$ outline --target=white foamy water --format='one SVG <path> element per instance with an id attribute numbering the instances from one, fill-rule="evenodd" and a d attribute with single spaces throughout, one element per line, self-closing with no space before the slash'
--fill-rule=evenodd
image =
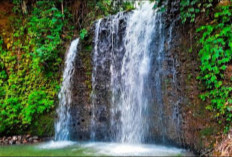
<path id="1" fill-rule="evenodd" d="M 39 148 L 42 149 L 59 149 L 74 145 L 75 143 L 76 145 L 76 142 L 68 141 L 49 141 L 51 142 L 41 144 L 37 147 Z"/>
<path id="2" fill-rule="evenodd" d="M 148 126 L 145 114 L 147 109 L 148 101 L 146 92 L 145 85 L 148 81 L 147 79 L 149 75 L 151 58 L 150 55 L 150 45 L 152 41 L 152 37 L 155 35 L 154 31 L 157 27 L 156 22 L 161 19 L 157 16 L 158 13 L 152 9 L 154 4 L 148 3 L 150 2 L 145 2 L 141 7 L 133 11 L 132 15 L 128 18 L 127 23 L 125 39 L 125 47 L 126 51 L 124 57 L 122 61 L 122 67 L 120 73 L 121 77 L 122 77 L 121 81 L 120 88 L 121 93 L 119 101 L 115 105 L 115 109 L 121 113 L 121 117 L 120 118 L 121 124 L 120 128 L 121 132 L 118 136 L 120 142 L 133 143 L 139 143 L 143 142 L 148 130 Z"/>
<path id="3" fill-rule="evenodd" d="M 50 141 L 50 142 L 38 145 L 37 148 L 46 150 L 49 149 L 58 149 L 56 150 L 63 149 L 73 151 L 79 150 L 83 150 L 83 155 L 90 156 L 120 156 L 172 156 L 187 155 L 187 153 L 185 150 L 173 147 L 169 147 L 157 145 L 147 144 L 130 144 L 114 143 L 98 142 L 80 143 L 69 141 Z"/>
<path id="4" fill-rule="evenodd" d="M 95 143 L 88 143 L 83 145 L 84 148 L 91 148 L 89 149 L 94 150 L 95 153 L 101 155 L 120 156 L 173 156 L 180 155 L 184 153 L 184 150 L 172 147 L 168 147 L 156 145 L 142 144 L 129 144 L 115 143 L 111 143 L 97 142 Z"/>
<path id="5" fill-rule="evenodd" d="M 75 70 L 74 63 L 76 57 L 77 51 L 77 47 L 79 42 L 79 38 L 71 42 L 71 44 L 68 53 L 66 57 L 65 64 L 65 68 L 63 74 L 63 80 L 61 89 L 59 95 L 58 94 L 59 100 L 59 106 L 57 110 L 58 118 L 58 120 L 55 125 L 55 140 L 60 141 L 65 140 L 69 140 L 70 136 L 69 125 L 71 116 L 70 113 L 71 95 L 71 88 L 72 84 L 71 82 L 72 76 Z"/>

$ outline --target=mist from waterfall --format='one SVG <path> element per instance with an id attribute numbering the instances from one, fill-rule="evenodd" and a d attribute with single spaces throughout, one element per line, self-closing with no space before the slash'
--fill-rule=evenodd
<path id="1" fill-rule="evenodd" d="M 66 58 L 65 62 L 65 66 L 63 74 L 63 80 L 62 84 L 61 89 L 58 96 L 59 100 L 59 106 L 57 109 L 58 120 L 57 121 L 55 124 L 55 140 L 60 141 L 70 140 L 70 128 L 69 128 L 71 116 L 70 113 L 70 107 L 72 100 L 71 96 L 72 82 L 72 78 L 75 68 L 75 61 L 77 53 L 77 49 L 79 41 L 79 38 L 78 38 L 73 41 L 72 42 L 69 48 Z"/>

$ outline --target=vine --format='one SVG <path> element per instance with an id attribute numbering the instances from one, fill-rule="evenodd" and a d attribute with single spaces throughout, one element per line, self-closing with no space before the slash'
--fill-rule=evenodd
<path id="1" fill-rule="evenodd" d="M 226 122 L 226 131 L 228 131 L 230 124 L 232 120 L 232 100 L 231 93 L 232 89 L 231 78 L 228 80 L 226 80 L 225 71 L 227 69 L 227 65 L 231 63 L 232 57 L 231 59 L 232 53 L 232 31 L 231 33 L 232 27 L 232 6 L 224 6 L 220 7 L 219 11 L 214 14 L 215 18 L 214 19 L 214 24 L 207 25 L 205 26 L 201 26 L 196 32 L 204 32 L 199 42 L 202 44 L 202 49 L 198 52 L 201 60 L 201 64 L 200 68 L 201 72 L 199 78 L 204 84 L 207 90 L 204 94 L 201 95 L 201 99 L 204 100 L 209 99 L 211 103 L 206 108 L 212 111 L 216 109 L 217 113 L 215 117 L 219 118 L 219 123 Z"/>
<path id="2" fill-rule="evenodd" d="M 197 33 L 198 32 L 202 34 L 199 41 L 202 47 L 199 52 L 200 62 L 201 60 L 200 70 L 200 74 L 198 78 L 204 85 L 205 91 L 199 97 L 208 104 L 206 108 L 211 111 L 216 112 L 215 118 L 217 118 L 219 123 L 225 125 L 225 131 L 228 131 L 231 126 L 232 118 L 232 89 L 231 78 L 227 78 L 225 72 L 232 60 L 231 55 L 232 57 L 232 9 L 231 0 L 225 5 L 215 7 L 218 1 L 209 0 L 205 1 L 193 0 L 194 1 L 185 0 L 181 0 L 181 14 L 182 22 L 184 23 L 188 21 L 194 23 L 197 15 L 201 13 L 206 13 L 206 15 L 213 11 L 214 13 L 210 24 L 204 25 L 197 29 Z"/>

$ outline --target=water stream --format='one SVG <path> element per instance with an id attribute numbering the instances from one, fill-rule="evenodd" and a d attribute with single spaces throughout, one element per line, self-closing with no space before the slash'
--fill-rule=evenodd
<path id="1" fill-rule="evenodd" d="M 140 144 L 142 145 L 130 144 L 109 143 L 99 142 L 83 143 L 73 142 L 69 142 L 65 141 L 57 142 L 51 141 L 51 142 L 34 145 L 26 145 L 4 146 L 0 146 L 0 156 L 171 156 L 192 155 L 187 153 L 182 149 L 175 148 L 169 147 L 156 145 Z"/>
<path id="2" fill-rule="evenodd" d="M 63 80 L 60 92 L 58 96 L 59 98 L 59 106 L 57 110 L 58 117 L 58 121 L 55 124 L 55 140 L 60 141 L 70 140 L 70 132 L 69 127 L 71 115 L 70 114 L 70 105 L 72 100 L 71 96 L 72 82 L 72 76 L 74 72 L 75 69 L 74 64 L 76 58 L 77 50 L 77 46 L 79 42 L 79 38 L 72 41 L 72 42 L 69 48 L 66 58 L 65 62 L 65 66 L 63 74 Z"/>

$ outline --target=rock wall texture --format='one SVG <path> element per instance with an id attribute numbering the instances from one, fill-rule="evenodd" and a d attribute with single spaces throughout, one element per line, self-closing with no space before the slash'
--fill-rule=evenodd
<path id="1" fill-rule="evenodd" d="M 86 41 L 79 44 L 78 50 L 75 63 L 75 68 L 73 76 L 71 81 L 73 86 L 72 87 L 72 103 L 70 109 L 71 118 L 70 127 L 70 133 L 71 137 L 70 138 L 74 140 L 88 140 L 90 139 L 90 135 L 91 127 L 90 129 L 91 117 L 92 113 L 91 112 L 91 103 L 90 99 L 91 91 L 91 71 L 92 69 L 90 65 L 91 65 L 91 51 L 85 45 L 86 43 L 90 44 L 92 42 L 88 43 L 88 39 L 86 39 Z"/>
<path id="2" fill-rule="evenodd" d="M 197 42 L 198 35 L 195 31 L 197 27 L 204 24 L 207 19 L 203 19 L 199 16 L 196 20 L 196 24 L 186 24 L 184 25 L 179 23 L 178 27 L 176 31 L 179 37 L 177 38 L 172 38 L 177 45 L 173 51 L 177 57 L 178 66 L 177 67 L 177 76 L 179 83 L 179 88 L 181 95 L 182 99 L 180 103 L 182 122 L 181 121 L 182 126 L 181 128 L 182 132 L 181 136 L 182 142 L 182 146 L 189 148 L 197 153 L 206 155 L 211 153 L 214 148 L 214 144 L 216 143 L 216 137 L 222 133 L 222 129 L 213 116 L 215 114 L 206 110 L 206 103 L 201 101 L 199 97 L 202 91 L 201 84 L 197 78 L 199 74 L 200 61 L 198 59 L 198 53 L 200 46 Z"/>

